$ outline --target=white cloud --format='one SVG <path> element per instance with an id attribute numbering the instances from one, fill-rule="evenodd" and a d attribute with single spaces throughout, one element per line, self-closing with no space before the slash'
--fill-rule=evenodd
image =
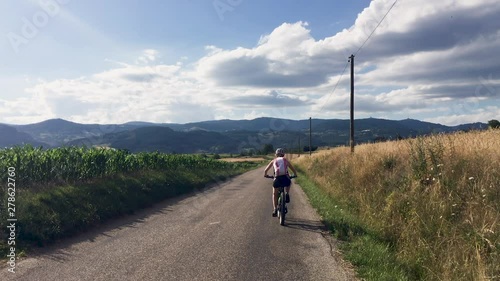
<path id="1" fill-rule="evenodd" d="M 143 49 L 143 54 L 137 59 L 137 63 L 144 64 L 148 64 L 156 61 L 159 55 L 159 53 L 157 50 L 151 49 L 145 49 L 144 51 Z"/>
<path id="2" fill-rule="evenodd" d="M 425 121 L 443 124 L 452 126 L 455 125 L 471 123 L 479 122 L 484 123 L 492 119 L 499 120 L 500 112 L 500 107 L 496 106 L 488 106 L 486 107 L 477 109 L 472 112 L 460 114 L 453 114 L 445 116 L 441 116 L 432 118 L 426 118 Z"/>
<path id="3" fill-rule="evenodd" d="M 211 45 L 205 47 L 206 54 L 190 66 L 180 62 L 168 65 L 160 63 L 161 54 L 155 49 L 143 49 L 134 64 L 119 62 L 111 68 L 85 77 L 40 82 L 27 89 L 28 97 L 0 101 L 4 105 L 0 111 L 5 120 L 12 122 L 39 121 L 48 117 L 61 117 L 80 122 L 117 123 L 136 120 L 160 122 L 184 122 L 228 118 L 237 119 L 276 115 L 276 108 L 294 108 L 290 111 L 282 110 L 280 117 L 297 119 L 312 116 L 327 118 L 349 118 L 349 79 L 348 68 L 335 92 L 332 92 L 347 61 L 347 56 L 357 51 L 394 2 L 393 0 L 374 0 L 358 16 L 351 27 L 329 37 L 318 39 L 313 38 L 307 22 L 283 23 L 268 34 L 262 35 L 254 47 L 226 49 Z M 356 90 L 355 105 L 357 117 L 367 116 L 395 118 L 405 115 L 447 124 L 460 121 L 469 122 L 476 120 L 484 122 L 489 118 L 498 120 L 498 107 L 486 107 L 487 103 L 497 103 L 500 96 L 500 57 L 495 55 L 500 48 L 500 7 L 495 0 L 458 1 L 454 0 L 432 1 L 398 1 L 363 49 L 356 56 Z M 461 112 L 444 110 L 456 104 L 465 104 L 477 101 L 478 106 Z M 15 113 L 13 108 L 23 105 L 23 114 Z"/>
<path id="4" fill-rule="evenodd" d="M 122 63 L 117 67 L 90 76 L 73 79 L 60 79 L 52 81 L 42 81 L 25 91 L 31 95 L 30 99 L 26 98 L 8 102 L 4 101 L 5 108 L 13 108 L 22 103 L 25 112 L 24 116 L 15 117 L 4 110 L 3 114 L 7 122 L 22 123 L 31 118 L 38 120 L 59 117 L 85 123 L 122 123 L 137 120 L 157 122 L 183 122 L 198 120 L 213 119 L 213 109 L 207 108 L 209 103 L 204 97 L 199 83 L 194 83 L 181 72 L 181 65 L 159 65 L 151 64 L 154 59 L 150 56 L 148 65 L 131 65 Z M 147 53 L 156 55 L 156 52 L 148 51 Z"/>
<path id="5" fill-rule="evenodd" d="M 277 87 L 281 88 L 310 87 L 321 85 L 328 80 L 328 75 L 332 74 L 332 69 L 327 68 L 333 65 L 334 69 L 344 64 L 331 59 L 327 62 L 321 51 L 323 42 L 316 42 L 310 34 L 310 30 L 306 29 L 308 23 L 298 22 L 293 24 L 285 23 L 278 27 L 271 33 L 261 38 L 258 45 L 251 49 L 241 47 L 231 50 L 221 50 L 213 46 L 208 48 L 209 52 L 206 56 L 199 60 L 197 66 L 197 74 L 216 85 L 223 86 L 237 86 L 270 88 Z M 319 64 L 319 60 L 323 60 L 323 64 Z M 316 56 L 310 56 L 312 52 Z"/>

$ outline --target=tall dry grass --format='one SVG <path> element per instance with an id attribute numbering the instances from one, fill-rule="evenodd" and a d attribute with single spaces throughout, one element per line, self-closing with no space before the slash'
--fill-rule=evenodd
<path id="1" fill-rule="evenodd" d="M 395 250 L 398 260 L 412 270 L 415 275 L 427 280 L 500 280 L 500 130 L 485 131 L 433 136 L 392 142 L 358 145 L 352 155 L 348 147 L 333 149 L 294 159 L 294 164 L 300 167 L 328 193 L 344 204 L 383 240 L 389 242 Z"/>

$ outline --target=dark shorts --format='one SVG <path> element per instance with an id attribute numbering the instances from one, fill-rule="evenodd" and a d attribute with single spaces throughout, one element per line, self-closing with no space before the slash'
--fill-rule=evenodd
<path id="1" fill-rule="evenodd" d="M 287 187 L 291 185 L 291 181 L 289 177 L 286 175 L 282 175 L 284 176 L 280 176 L 276 177 L 273 183 L 273 187 L 276 188 L 283 187 Z"/>

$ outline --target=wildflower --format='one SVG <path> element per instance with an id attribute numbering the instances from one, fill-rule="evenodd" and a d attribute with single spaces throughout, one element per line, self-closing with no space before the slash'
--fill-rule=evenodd
<path id="1" fill-rule="evenodd" d="M 467 179 L 471 180 L 474 180 L 474 177 L 470 177 Z"/>

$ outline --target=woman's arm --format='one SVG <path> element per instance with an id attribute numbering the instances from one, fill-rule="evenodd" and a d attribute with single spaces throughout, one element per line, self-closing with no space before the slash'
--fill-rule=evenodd
<path id="1" fill-rule="evenodd" d="M 266 176 L 268 171 L 272 166 L 274 162 L 274 160 L 271 160 L 270 162 L 265 169 L 264 174 L 264 176 Z"/>
<path id="2" fill-rule="evenodd" d="M 297 175 L 297 174 L 296 170 L 290 162 L 288 160 L 288 165 L 293 172 L 296 177 Z"/>

